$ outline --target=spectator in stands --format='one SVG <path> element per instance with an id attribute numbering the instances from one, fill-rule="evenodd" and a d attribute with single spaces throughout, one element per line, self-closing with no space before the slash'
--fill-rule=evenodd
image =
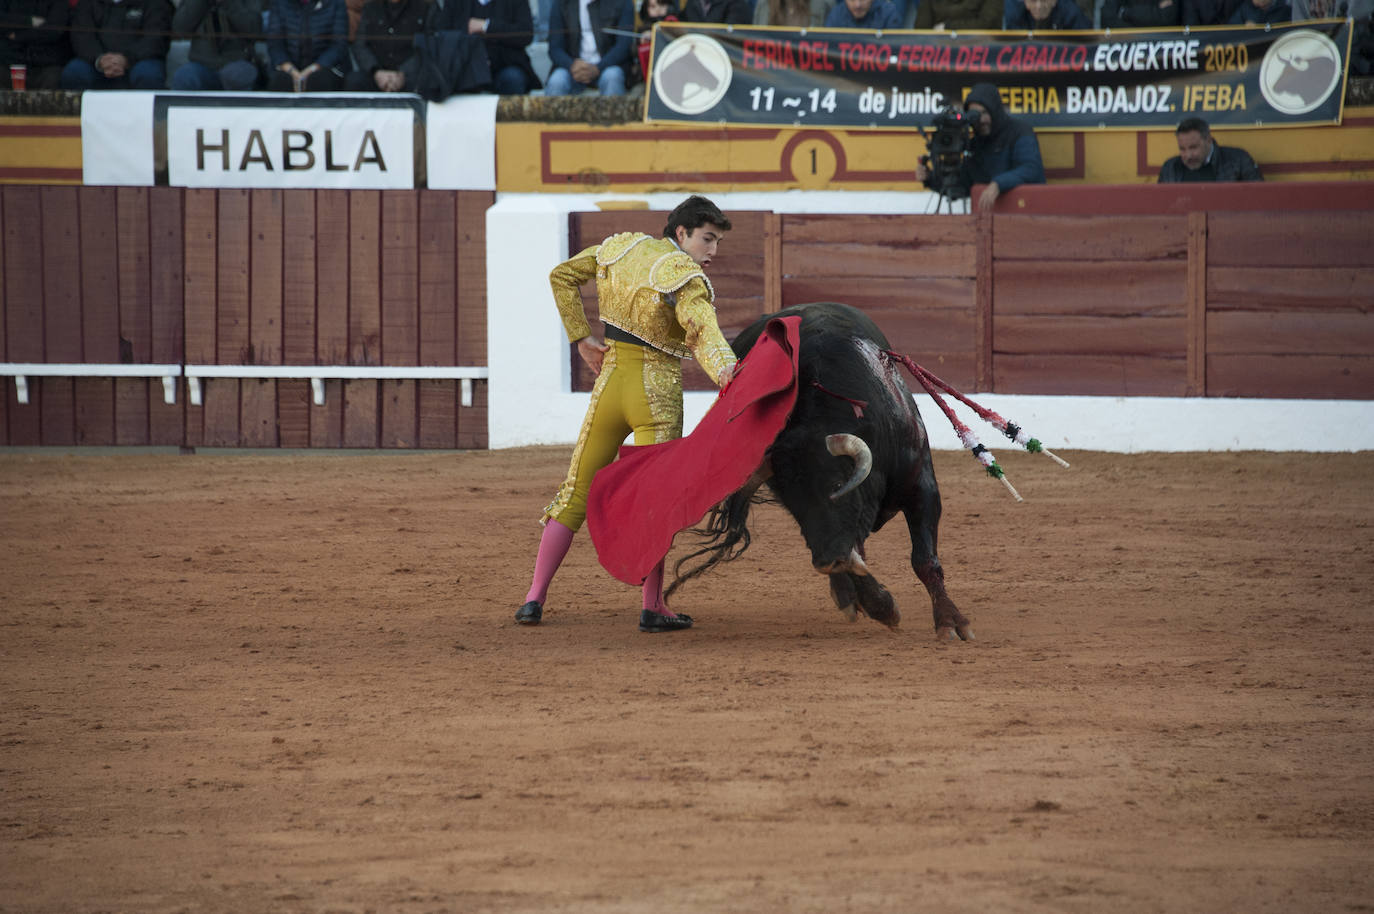
<path id="1" fill-rule="evenodd" d="M 735 24 L 751 24 L 753 20 L 753 12 L 747 0 L 687 0 L 682 8 L 681 19 L 686 22 Z"/>
<path id="2" fill-rule="evenodd" d="M 492 91 L 501 95 L 523 95 L 541 86 L 526 50 L 533 40 L 534 24 L 529 0 L 445 0 L 440 27 L 483 37 L 490 66 Z"/>
<path id="3" fill-rule="evenodd" d="M 1274 24 L 1291 22 L 1293 18 L 1292 6 L 1287 0 L 1244 0 L 1230 17 L 1229 24 L 1233 25 L 1254 24 Z"/>
<path id="4" fill-rule="evenodd" d="M 414 35 L 424 32 L 434 9 L 429 0 L 370 0 L 362 8 L 354 40 L 351 46 L 356 68 L 347 74 L 344 81 L 344 88 L 350 91 L 413 91 L 418 73 L 418 59 L 414 45 Z"/>
<path id="5" fill-rule="evenodd" d="M 1021 8 L 1007 23 L 1006 28 L 1013 30 L 1032 30 L 1036 31 L 1055 30 L 1092 30 L 1092 21 L 1073 0 L 1023 0 Z"/>
<path id="6" fill-rule="evenodd" d="M 351 67 L 347 45 L 348 23 L 346 0 L 317 0 L 312 5 L 296 0 L 269 0 L 267 45 L 272 69 L 268 85 L 269 90 L 283 92 L 336 91 L 343 88 L 345 75 Z"/>
<path id="7" fill-rule="evenodd" d="M 1224 147 L 1217 145 L 1211 137 L 1208 123 L 1200 117 L 1189 117 L 1178 123 L 1176 133 L 1179 154 L 1167 160 L 1161 168 L 1157 183 L 1255 181 L 1263 181 L 1260 170 L 1248 152 L 1236 147 Z"/>
<path id="8" fill-rule="evenodd" d="M 73 57 L 69 41 L 70 8 L 67 0 L 0 0 L 0 88 L 11 89 L 10 70 L 11 65 L 26 65 L 26 89 L 59 89 L 63 66 Z"/>
<path id="9" fill-rule="evenodd" d="M 1186 26 L 1211 25 L 1225 25 L 1240 5 L 1241 0 L 1181 0 L 1182 24 Z"/>
<path id="10" fill-rule="evenodd" d="M 172 19 L 173 32 L 179 37 L 191 38 L 188 62 L 177 68 L 172 75 L 171 88 L 181 90 L 220 90 L 241 91 L 254 89 L 260 76 L 255 56 L 255 39 L 262 30 L 261 0 L 181 0 Z"/>
<path id="11" fill-rule="evenodd" d="M 648 71 L 652 39 L 652 28 L 655 23 L 679 21 L 676 0 L 642 0 L 638 11 L 636 28 L 639 34 L 634 61 L 634 68 L 629 81 L 631 85 L 643 82 Z"/>
<path id="12" fill-rule="evenodd" d="M 1367 76 L 1374 72 L 1374 0 L 1293 0 L 1292 4 L 1294 21 L 1325 18 L 1350 18 L 1353 24 L 1348 67 L 1350 76 Z"/>
<path id="13" fill-rule="evenodd" d="M 362 15 L 362 9 L 368 0 L 346 0 L 346 4 L 348 11 L 348 20 L 349 24 L 348 39 L 350 44 L 356 40 L 357 31 Z"/>
<path id="14" fill-rule="evenodd" d="M 842 0 L 834 5 L 827 15 L 823 25 L 828 28 L 882 29 L 887 30 L 900 28 L 899 12 L 890 0 Z"/>
<path id="15" fill-rule="evenodd" d="M 819 27 L 823 26 L 826 16 L 833 5 L 831 0 L 758 0 L 754 10 L 753 24 L 763 26 Z"/>
<path id="16" fill-rule="evenodd" d="M 1023 0 L 1003 0 L 1003 10 L 1001 22 L 1001 28 L 1006 29 L 1012 28 L 1010 23 L 1020 18 L 1024 12 L 1024 5 Z M 1089 23 L 1095 23 L 1097 7 L 1103 2 L 1110 3 L 1114 0 L 1073 0 Z M 1237 4 L 1240 0 L 1234 0 Z"/>
<path id="17" fill-rule="evenodd" d="M 1292 0 L 1293 21 L 1329 18 L 1351 18 L 1358 20 L 1368 18 L 1374 11 L 1374 0 Z"/>
<path id="18" fill-rule="evenodd" d="M 634 8 L 632 0 L 555 0 L 551 13 L 549 51 L 552 67 L 545 89 L 545 96 L 567 96 L 594 87 L 603 95 L 624 95 L 634 46 Z"/>
<path id="19" fill-rule="evenodd" d="M 1102 9 L 1102 20 L 1101 24 L 1103 28 L 1170 28 L 1178 26 L 1181 21 L 1181 5 L 1173 0 L 1108 0 Z"/>
<path id="20" fill-rule="evenodd" d="M 964 102 L 965 111 L 976 116 L 975 133 L 960 169 L 960 187 L 966 194 L 974 184 L 983 183 L 987 185 L 977 202 L 981 210 L 990 211 L 1001 194 L 1023 184 L 1043 184 L 1046 180 L 1038 141 L 1032 128 L 1006 113 L 997 88 L 992 83 L 977 83 L 970 90 Z M 930 186 L 931 173 L 929 168 L 918 160 L 915 173 L 918 180 Z"/>
<path id="21" fill-rule="evenodd" d="M 955 30 L 996 30 L 1001 28 L 1003 3 L 999 0 L 920 0 L 914 25 L 918 29 Z"/>
<path id="22" fill-rule="evenodd" d="M 172 12 L 171 3 L 163 0 L 78 0 L 72 19 L 71 41 L 73 57 L 63 68 L 60 79 L 61 88 L 69 90 L 114 89 L 161 89 L 166 87 L 165 59 L 169 48 Z"/>

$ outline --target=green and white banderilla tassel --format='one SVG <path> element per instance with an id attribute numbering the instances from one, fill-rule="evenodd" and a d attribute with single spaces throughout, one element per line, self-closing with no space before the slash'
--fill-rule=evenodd
<path id="1" fill-rule="evenodd" d="M 973 457 L 979 461 L 985 468 L 988 475 L 999 480 L 1018 503 L 1024 500 L 1007 478 L 1004 471 L 990 450 L 985 447 L 968 427 L 959 422 L 956 426 L 956 432 L 961 441 L 970 451 Z M 943 408 L 943 402 L 936 398 Z"/>

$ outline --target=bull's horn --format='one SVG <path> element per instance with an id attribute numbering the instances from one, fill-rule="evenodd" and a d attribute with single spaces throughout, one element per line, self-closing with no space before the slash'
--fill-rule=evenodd
<path id="1" fill-rule="evenodd" d="M 860 437 L 850 434 L 834 434 L 826 437 L 827 449 L 832 456 L 850 456 L 855 462 L 854 471 L 849 480 L 829 497 L 833 500 L 837 499 L 858 487 L 868 476 L 872 467 L 872 456 L 870 448 Z"/>

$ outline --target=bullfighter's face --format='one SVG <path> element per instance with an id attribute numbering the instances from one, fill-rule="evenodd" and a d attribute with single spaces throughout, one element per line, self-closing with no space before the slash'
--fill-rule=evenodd
<path id="1" fill-rule="evenodd" d="M 691 231 L 682 226 L 676 228 L 676 239 L 680 248 L 691 257 L 695 262 L 704 267 L 714 258 L 719 243 L 726 231 L 714 224 L 706 223 Z"/>
<path id="2" fill-rule="evenodd" d="M 1183 164 L 1190 170 L 1197 170 L 1207 161 L 1211 152 L 1212 142 L 1209 136 L 1205 137 L 1198 131 L 1186 131 L 1177 134 L 1177 139 L 1179 154 Z"/>

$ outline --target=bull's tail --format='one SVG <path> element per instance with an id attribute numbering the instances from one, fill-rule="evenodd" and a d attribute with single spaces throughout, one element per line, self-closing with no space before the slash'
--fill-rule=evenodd
<path id="1" fill-rule="evenodd" d="M 682 584 L 707 572 L 719 564 L 735 560 L 746 551 L 751 541 L 747 523 L 757 486 L 737 491 L 723 500 L 712 509 L 703 525 L 691 531 L 705 541 L 705 545 L 679 559 L 674 566 L 674 580 L 664 593 L 665 599 L 671 597 Z"/>

